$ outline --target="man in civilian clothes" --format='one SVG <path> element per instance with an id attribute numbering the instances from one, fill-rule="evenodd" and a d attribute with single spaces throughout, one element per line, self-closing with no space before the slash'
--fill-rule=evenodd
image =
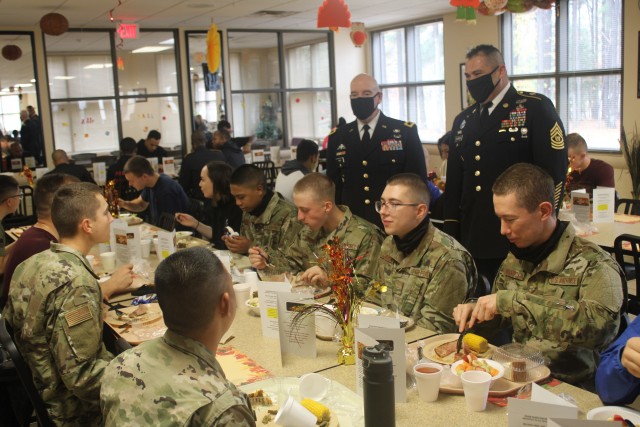
<path id="1" fill-rule="evenodd" d="M 556 211 L 562 198 L 567 168 L 567 151 L 564 140 L 565 136 L 563 125 L 551 101 L 543 95 L 530 92 L 519 92 L 510 84 L 502 55 L 499 50 L 490 45 L 479 45 L 468 52 L 465 72 L 468 88 L 476 103 L 465 110 L 456 117 L 452 129 L 452 139 L 449 153 L 444 212 L 444 231 L 462 243 L 474 257 L 478 273 L 484 275 L 492 282 L 501 263 L 508 253 L 508 242 L 500 233 L 500 221 L 494 214 L 491 188 L 496 178 L 510 166 L 520 162 L 531 163 L 541 167 L 553 177 L 555 192 L 555 207 Z"/>
<path id="2" fill-rule="evenodd" d="M 426 163 L 415 123 L 405 122 L 387 117 L 378 108 L 382 100 L 382 93 L 375 78 L 365 74 L 361 74 L 352 79 L 350 96 L 352 109 L 357 120 L 335 129 L 330 135 L 327 152 L 327 175 L 332 178 L 336 186 L 336 203 L 348 206 L 354 214 L 382 228 L 379 214 L 375 211 L 374 204 L 380 197 L 389 178 L 398 173 L 407 172 L 415 173 L 426 181 Z"/>

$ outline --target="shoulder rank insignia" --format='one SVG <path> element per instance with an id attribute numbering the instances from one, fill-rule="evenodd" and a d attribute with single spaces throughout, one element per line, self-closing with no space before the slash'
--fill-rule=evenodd
<path id="1" fill-rule="evenodd" d="M 87 302 L 71 311 L 67 312 L 64 316 L 67 323 L 70 328 L 82 323 L 93 318 L 93 315 Z"/>
<path id="2" fill-rule="evenodd" d="M 405 121 L 407 122 L 404 122 L 404 125 L 410 128 L 414 127 L 415 125 L 415 123 L 409 121 Z"/>
<path id="3" fill-rule="evenodd" d="M 564 140 L 562 130 L 557 121 L 550 131 L 551 146 L 553 149 L 560 150 L 564 149 Z"/>
<path id="4" fill-rule="evenodd" d="M 524 96 L 526 97 L 535 99 L 540 100 L 542 99 L 538 93 L 532 92 L 527 92 L 517 91 L 518 95 Z"/>

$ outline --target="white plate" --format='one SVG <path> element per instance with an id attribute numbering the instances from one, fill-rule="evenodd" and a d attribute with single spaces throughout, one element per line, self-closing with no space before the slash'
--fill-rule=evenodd
<path id="1" fill-rule="evenodd" d="M 605 421 L 617 414 L 637 425 L 640 425 L 640 412 L 625 407 L 613 406 L 604 406 L 602 407 L 594 408 L 588 412 L 586 416 L 587 420 L 603 420 Z"/>
<path id="2" fill-rule="evenodd" d="M 177 231 L 176 234 L 176 238 L 179 239 L 185 238 L 193 235 L 193 232 L 191 231 Z"/>
<path id="3" fill-rule="evenodd" d="M 455 362 L 453 353 L 444 358 L 440 358 L 435 352 L 435 348 L 448 342 L 455 341 L 459 338 L 459 333 L 449 333 L 447 334 L 439 335 L 429 338 L 424 341 L 423 353 L 424 357 L 438 363 L 448 365 L 452 364 Z M 493 353 L 493 346 L 489 344 L 489 349 L 487 352 L 479 354 L 478 356 L 484 358 L 489 358 Z"/>

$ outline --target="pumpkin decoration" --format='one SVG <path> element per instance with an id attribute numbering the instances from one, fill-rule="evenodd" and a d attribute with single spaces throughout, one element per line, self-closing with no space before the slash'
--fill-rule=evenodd
<path id="1" fill-rule="evenodd" d="M 351 28 L 350 37 L 355 47 L 362 47 L 367 39 L 367 35 L 365 30 L 364 23 L 360 22 L 353 22 Z"/>
<path id="2" fill-rule="evenodd" d="M 57 13 L 50 13 L 43 16 L 40 21 L 40 27 L 43 32 L 48 35 L 54 36 L 58 36 L 66 32 L 69 27 L 69 23 L 66 17 L 61 14 Z"/>
<path id="3" fill-rule="evenodd" d="M 6 59 L 12 61 L 14 61 L 18 59 L 22 56 L 22 51 L 20 47 L 16 45 L 7 45 L 2 48 L 2 56 Z"/>

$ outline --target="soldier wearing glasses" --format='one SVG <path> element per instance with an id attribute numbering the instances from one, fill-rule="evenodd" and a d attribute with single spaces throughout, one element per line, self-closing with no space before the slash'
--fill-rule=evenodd
<path id="1" fill-rule="evenodd" d="M 425 183 L 418 175 L 405 173 L 397 175 L 389 179 L 380 200 L 375 203 L 375 209 L 380 215 L 385 231 L 388 235 L 381 247 L 376 280 L 386 287 L 386 292 L 381 293 L 379 303 L 391 308 L 396 308 L 404 315 L 413 318 L 418 325 L 440 333 L 455 332 L 455 325 L 452 314 L 457 304 L 463 302 L 474 293 L 477 280 L 476 269 L 471 255 L 453 238 L 437 229 L 430 223 L 428 215 L 429 192 Z"/>
<path id="2" fill-rule="evenodd" d="M 415 124 L 390 118 L 384 115 L 378 108 L 382 100 L 382 93 L 375 79 L 367 74 L 360 74 L 352 80 L 350 89 L 351 107 L 357 120 L 337 128 L 330 134 L 327 151 L 327 174 L 336 184 L 336 203 L 348 206 L 354 214 L 381 227 L 380 218 L 374 208 L 374 203 L 381 195 L 387 179 L 398 173 L 409 172 L 417 174 L 425 180 L 427 175 L 424 154 Z"/>
<path id="3" fill-rule="evenodd" d="M 0 175 L 0 222 L 8 215 L 15 213 L 19 209 L 22 196 L 22 192 L 20 191 L 18 182 L 11 176 Z M 8 257 L 8 254 L 13 244 L 6 245 L 4 229 L 0 223 L 0 275 L 4 272 L 5 264 Z"/>

